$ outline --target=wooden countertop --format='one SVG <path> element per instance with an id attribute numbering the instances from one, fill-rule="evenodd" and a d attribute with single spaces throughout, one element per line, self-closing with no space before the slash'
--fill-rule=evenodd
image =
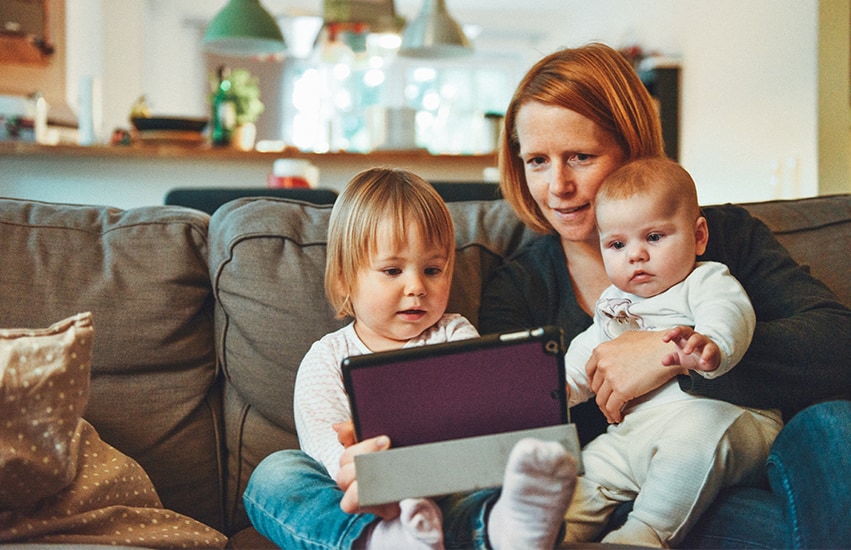
<path id="1" fill-rule="evenodd" d="M 335 152 L 331 153 L 306 153 L 293 148 L 271 152 L 244 152 L 229 148 L 215 148 L 206 144 L 194 146 L 139 144 L 124 146 L 117 145 L 89 146 L 63 145 L 41 145 L 34 142 L 0 142 L 0 155 L 43 157 L 96 158 L 115 159 L 127 158 L 160 160 L 173 159 L 223 161 L 257 161 L 268 162 L 275 158 L 303 158 L 315 163 L 336 162 L 357 162 L 368 157 L 371 162 L 392 164 L 416 162 L 451 163 L 462 161 L 490 164 L 496 167 L 496 155 L 492 153 L 476 155 L 433 155 L 426 150 L 399 150 L 375 151 L 368 153 Z"/>

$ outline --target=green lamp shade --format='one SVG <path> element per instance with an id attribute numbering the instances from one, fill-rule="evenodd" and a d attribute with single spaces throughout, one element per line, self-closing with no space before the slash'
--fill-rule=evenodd
<path id="1" fill-rule="evenodd" d="M 249 57 L 282 53 L 286 48 L 283 36 L 277 22 L 261 5 L 259 0 L 229 0 L 228 4 L 216 15 L 206 28 L 202 41 L 202 46 L 205 51 L 221 55 L 240 57 Z"/>
<path id="2" fill-rule="evenodd" d="M 402 36 L 402 42 L 398 54 L 405 57 L 428 58 L 437 58 L 456 57 L 471 54 L 473 50 L 460 25 L 451 17 L 446 8 L 444 0 L 423 0 L 423 4 L 420 14 L 405 27 Z"/>

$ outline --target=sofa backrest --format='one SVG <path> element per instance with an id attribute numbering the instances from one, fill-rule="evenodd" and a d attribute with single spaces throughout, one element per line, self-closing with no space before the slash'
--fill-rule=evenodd
<path id="1" fill-rule="evenodd" d="M 781 200 L 742 204 L 751 214 L 765 222 L 796 261 L 809 267 L 812 274 L 825 283 L 836 293 L 844 304 L 851 307 L 851 283 L 849 255 L 851 248 L 851 193 L 791 200 Z"/>
<path id="2" fill-rule="evenodd" d="M 221 420 L 213 337 L 212 301 L 207 262 L 208 216 L 186 209 L 162 206 L 121 211 L 104 207 L 52 204 L 0 198 L 0 327 L 41 328 L 82 311 L 93 312 L 94 338 L 91 392 L 85 416 L 105 441 L 138 461 L 150 476 L 165 507 L 193 517 L 221 530 L 223 517 L 221 502 L 221 446 L 217 435 Z"/>
<path id="3" fill-rule="evenodd" d="M 235 200 L 216 211 L 210 223 L 210 270 L 216 304 L 216 345 L 225 378 L 225 421 L 228 456 L 227 510 L 231 531 L 249 525 L 242 508 L 241 496 L 252 470 L 266 455 L 281 449 L 298 447 L 292 409 L 293 387 L 298 366 L 312 343 L 345 323 L 337 319 L 323 294 L 327 225 L 332 207 L 265 197 Z M 457 256 L 449 311 L 458 312 L 477 323 L 482 281 L 512 252 L 533 237 L 503 201 L 449 202 L 456 228 Z"/>

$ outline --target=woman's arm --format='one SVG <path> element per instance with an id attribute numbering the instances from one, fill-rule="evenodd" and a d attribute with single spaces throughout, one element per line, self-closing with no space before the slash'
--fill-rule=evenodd
<path id="1" fill-rule="evenodd" d="M 851 393 L 851 313 L 825 285 L 810 275 L 807 269 L 794 261 L 765 224 L 753 217 L 742 207 L 725 206 L 705 209 L 710 230 L 709 247 L 701 260 L 713 260 L 725 263 L 747 292 L 756 311 L 757 323 L 751 346 L 740 363 L 730 372 L 714 380 L 708 380 L 695 373 L 680 379 L 681 387 L 686 391 L 746 406 L 761 408 L 782 408 L 787 414 L 814 402 Z"/>

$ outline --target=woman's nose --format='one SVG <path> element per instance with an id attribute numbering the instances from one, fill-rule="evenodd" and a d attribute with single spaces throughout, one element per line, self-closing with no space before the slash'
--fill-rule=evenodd
<path id="1" fill-rule="evenodd" d="M 576 189 L 573 170 L 567 166 L 561 166 L 556 164 L 551 174 L 550 187 L 550 192 L 554 195 L 561 195 L 571 193 Z"/>

